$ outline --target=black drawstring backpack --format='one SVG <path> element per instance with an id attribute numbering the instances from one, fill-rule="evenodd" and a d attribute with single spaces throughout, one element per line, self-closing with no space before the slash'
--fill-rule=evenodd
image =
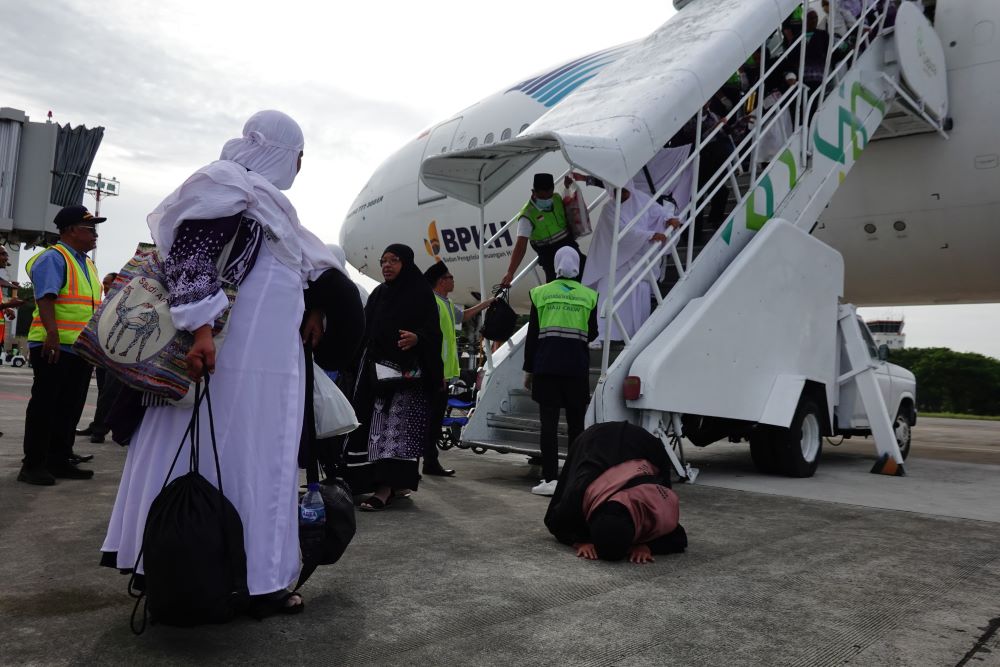
<path id="1" fill-rule="evenodd" d="M 500 286 L 494 292 L 495 300 L 486 308 L 481 334 L 485 339 L 496 342 L 507 342 L 517 329 L 517 314 L 509 304 L 509 288 Z"/>
<path id="2" fill-rule="evenodd" d="M 246 558 L 242 522 L 234 506 L 224 495 L 209 388 L 209 379 L 206 375 L 204 393 L 199 382 L 195 387 L 195 404 L 190 422 L 166 477 L 168 481 L 189 436 L 191 441 L 188 473 L 166 483 L 149 508 L 142 544 L 129 585 L 129 594 L 137 599 L 130 623 L 133 632 L 140 634 L 145 630 L 147 615 L 151 623 L 184 626 L 226 622 L 245 611 L 249 601 Z M 203 401 L 207 407 L 218 489 L 199 473 L 200 453 L 199 418 Z M 137 628 L 136 619 L 139 606 L 143 602 L 142 622 Z M 141 558 L 144 564 L 144 576 L 135 574 Z"/>

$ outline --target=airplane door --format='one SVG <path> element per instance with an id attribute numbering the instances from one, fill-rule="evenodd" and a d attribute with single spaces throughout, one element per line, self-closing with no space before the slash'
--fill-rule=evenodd
<path id="1" fill-rule="evenodd" d="M 448 152 L 462 119 L 458 117 L 441 124 L 434 128 L 430 133 L 427 140 L 421 162 L 426 158 Z M 444 199 L 445 195 L 426 186 L 418 175 L 418 205 Z"/>

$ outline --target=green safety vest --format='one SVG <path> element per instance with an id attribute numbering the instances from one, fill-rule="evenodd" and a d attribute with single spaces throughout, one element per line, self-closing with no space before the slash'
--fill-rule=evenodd
<path id="1" fill-rule="evenodd" d="M 97 275 L 97 268 L 89 257 L 85 260 L 89 271 L 85 272 L 73 255 L 72 251 L 60 242 L 32 256 L 26 264 L 26 270 L 30 276 L 33 265 L 42 254 L 49 251 L 59 252 L 64 258 L 66 266 L 66 279 L 55 300 L 54 309 L 60 344 L 69 345 L 73 344 L 89 321 L 97 307 L 101 303 L 102 285 Z M 43 342 L 46 337 L 46 331 L 39 314 L 39 309 L 36 303 L 28 336 L 30 342 Z"/>
<path id="2" fill-rule="evenodd" d="M 518 218 L 525 217 L 529 219 L 533 225 L 532 233 L 529 239 L 533 245 L 550 245 L 569 236 L 568 226 L 562 200 L 559 195 L 554 194 L 552 199 L 554 208 L 550 211 L 542 211 L 537 208 L 532 200 L 528 201 L 520 212 Z"/>
<path id="3" fill-rule="evenodd" d="M 565 338 L 587 342 L 589 333 L 589 325 L 590 315 L 596 306 L 599 293 L 574 280 L 559 278 L 549 283 L 530 289 L 530 298 L 538 313 L 539 327 L 539 339 L 551 337 Z"/>
<path id="4" fill-rule="evenodd" d="M 435 294 L 439 315 L 439 324 L 442 334 L 442 355 L 444 375 L 446 379 L 460 376 L 460 370 L 457 352 L 456 331 L 457 327 L 454 317 L 454 308 L 450 299 Z"/>

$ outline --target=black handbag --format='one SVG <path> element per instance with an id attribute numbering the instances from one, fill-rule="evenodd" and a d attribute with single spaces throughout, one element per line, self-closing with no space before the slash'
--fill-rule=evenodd
<path id="1" fill-rule="evenodd" d="M 319 566 L 334 564 L 340 559 L 356 533 L 356 521 L 352 490 L 345 480 L 329 476 L 320 482 L 319 475 L 320 454 L 316 437 L 314 412 L 312 396 L 313 390 L 313 368 L 311 351 L 306 345 L 306 406 L 299 458 L 300 465 L 305 468 L 308 483 L 319 482 L 321 495 L 324 504 L 326 520 L 321 526 L 299 524 L 299 538 L 302 557 L 302 567 L 295 589 L 299 589 Z"/>
<path id="2" fill-rule="evenodd" d="M 495 300 L 489 305 L 485 312 L 484 323 L 480 333 L 485 339 L 496 342 L 507 342 L 517 329 L 517 315 L 509 303 L 509 288 L 501 287 L 494 292 Z"/>

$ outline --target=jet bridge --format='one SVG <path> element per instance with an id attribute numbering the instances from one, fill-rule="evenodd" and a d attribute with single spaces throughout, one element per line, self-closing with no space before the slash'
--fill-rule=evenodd
<path id="1" fill-rule="evenodd" d="M 808 70 L 806 21 L 780 53 L 774 53 L 767 40 L 797 11 L 804 15 L 810 8 L 794 0 L 694 0 L 612 66 L 606 68 L 512 140 L 472 150 L 430 157 L 422 164 L 421 177 L 427 186 L 481 208 L 543 154 L 559 150 L 572 168 L 595 176 L 617 189 L 627 184 L 692 117 L 697 120 L 690 157 L 653 196 L 667 192 L 686 167 L 699 172 L 703 150 L 731 124 L 743 120 L 753 127 L 735 142 L 731 157 L 708 179 L 693 179 L 690 203 L 678 214 L 683 224 L 664 244 L 653 244 L 629 274 L 615 277 L 599 305 L 600 316 L 612 321 L 637 284 L 649 279 L 658 305 L 649 319 L 620 347 L 607 342 L 592 367 L 593 391 L 587 421 L 629 420 L 664 438 L 679 475 L 692 481 L 696 472 L 683 461 L 684 416 L 711 417 L 744 427 L 793 430 L 803 401 L 824 407 L 815 427 L 830 435 L 840 384 L 854 381 L 861 390 L 879 455 L 901 465 L 902 458 L 872 372 L 858 354 L 861 334 L 837 308 L 843 285 L 824 291 L 823 303 L 797 302 L 798 311 L 783 309 L 791 293 L 775 281 L 769 293 L 753 293 L 756 307 L 736 315 L 719 310 L 742 286 L 734 275 L 765 275 L 781 258 L 753 247 L 773 236 L 830 266 L 829 249 L 816 242 L 802 244 L 786 233 L 758 234 L 771 219 L 781 218 L 807 234 L 882 122 L 888 105 L 902 101 L 912 115 L 946 137 L 947 101 L 943 54 L 936 33 L 913 3 L 902 2 L 895 26 L 887 25 L 886 3 L 871 3 L 841 37 L 831 36 L 819 77 L 815 61 Z M 537 409 L 520 387 L 523 331 L 488 359 L 478 407 L 462 437 L 464 446 L 527 453 L 537 453 Z M 704 338 L 705 323 L 728 328 L 714 343 L 738 339 L 750 321 L 761 337 L 798 328 L 801 322 L 824 323 L 824 336 L 797 340 L 799 363 L 780 363 L 746 372 L 707 363 L 699 382 L 768 397 L 752 406 L 723 399 L 729 392 L 701 392 L 697 404 L 681 398 L 699 366 L 678 363 L 677 348 L 689 355 L 712 355 L 714 350 L 683 345 Z M 718 125 L 707 127 L 702 108 L 750 56 L 759 64 L 759 78 Z M 705 245 L 699 245 L 699 216 L 723 187 L 730 189 L 731 209 Z M 789 70 L 798 79 L 765 108 L 766 81 Z M 676 274 L 676 283 L 664 295 L 655 279 L 665 259 Z M 783 280 L 830 280 L 817 264 L 813 278 L 800 262 Z M 835 339 L 840 334 L 847 350 L 847 373 L 841 373 Z M 634 218 L 613 240 L 610 264 L 615 265 L 618 239 L 638 221 Z M 779 123 L 788 128 L 777 150 L 772 147 Z M 513 219 L 481 245 L 481 251 L 517 221 Z M 597 200 L 590 205 L 620 205 L 620 188 L 617 201 Z M 638 379 L 642 392 L 624 393 Z M 811 474 L 814 465 L 788 472 Z M 481 262 L 481 290 L 487 292 Z"/>

